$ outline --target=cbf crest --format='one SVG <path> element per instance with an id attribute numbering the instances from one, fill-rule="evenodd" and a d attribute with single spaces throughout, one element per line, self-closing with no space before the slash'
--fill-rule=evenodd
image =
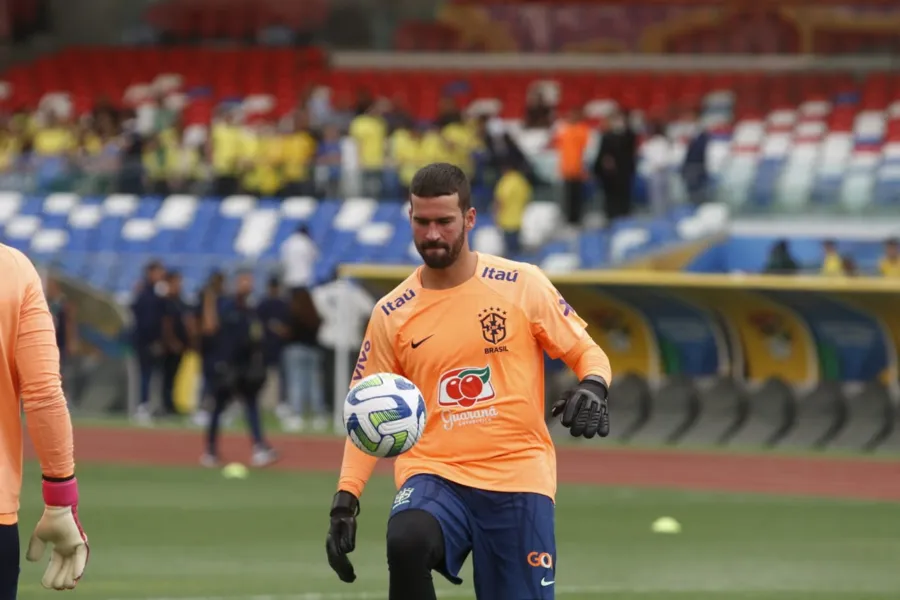
<path id="1" fill-rule="evenodd" d="M 478 316 L 481 327 L 483 337 L 486 342 L 496 345 L 505 340 L 507 336 L 506 317 L 507 311 L 494 307 L 490 307 L 480 312 Z"/>

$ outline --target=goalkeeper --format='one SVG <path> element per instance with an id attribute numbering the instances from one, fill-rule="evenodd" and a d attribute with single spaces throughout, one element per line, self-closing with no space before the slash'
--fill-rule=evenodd
<path id="1" fill-rule="evenodd" d="M 29 434 L 36 449 L 43 475 L 44 511 L 29 541 L 26 557 L 29 561 L 42 560 L 49 545 L 49 561 L 41 582 L 46 589 L 73 589 L 84 571 L 88 558 L 88 543 L 77 517 L 78 487 L 74 474 L 73 439 L 70 417 L 61 386 L 59 355 L 54 328 L 39 276 L 31 262 L 19 251 L 0 244 L 0 271 L 3 275 L 3 284 L 0 288 L 0 434 L 0 584 L 0 600 L 16 600 L 20 565 L 19 535 L 17 514 L 22 480 L 22 450 L 23 438 L 20 403 L 24 409 Z"/>
<path id="2" fill-rule="evenodd" d="M 537 267 L 469 250 L 468 239 L 476 220 L 467 179 L 458 167 L 438 162 L 422 168 L 412 179 L 410 214 L 414 242 L 425 264 L 375 306 L 353 377 L 354 382 L 379 371 L 404 375 L 417 385 L 427 400 L 427 421 L 421 441 L 395 461 L 396 494 L 387 526 L 387 560 L 390 573 L 389 600 L 435 600 L 432 570 L 460 585 L 459 570 L 470 552 L 473 556 L 475 594 L 481 600 L 546 600 L 554 597 L 556 560 L 555 531 L 556 456 L 544 416 L 544 352 L 563 361 L 578 375 L 580 383 L 554 403 L 552 412 L 575 437 L 607 436 L 609 429 L 607 396 L 611 373 L 608 358 L 586 332 L 586 325 Z M 326 547 L 329 563 L 343 581 L 352 582 L 356 577 L 347 554 L 354 549 L 359 500 L 377 459 L 361 452 L 348 440 L 332 509 Z"/>

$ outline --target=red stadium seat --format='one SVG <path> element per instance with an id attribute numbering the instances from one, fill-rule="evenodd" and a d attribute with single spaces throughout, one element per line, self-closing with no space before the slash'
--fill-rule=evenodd
<path id="1" fill-rule="evenodd" d="M 363 88 L 374 94 L 402 99 L 419 118 L 434 117 L 439 98 L 450 88 L 461 107 L 479 98 L 493 98 L 502 102 L 501 115 L 507 118 L 521 118 L 529 86 L 535 81 L 551 79 L 560 86 L 559 110 L 582 107 L 593 100 L 611 100 L 626 108 L 643 110 L 648 116 L 671 120 L 685 111 L 698 108 L 709 93 L 720 90 L 733 92 L 734 102 L 731 110 L 734 120 L 766 119 L 771 111 L 782 109 L 798 111 L 797 122 L 823 121 L 830 131 L 851 132 L 859 111 L 883 111 L 900 97 L 900 75 L 877 72 L 858 82 L 846 75 L 811 75 L 743 73 L 671 73 L 517 72 L 375 71 L 329 70 L 322 50 L 283 48 L 206 49 L 197 47 L 125 48 L 73 47 L 8 70 L 0 79 L 9 83 L 12 91 L 4 106 L 34 106 L 46 92 L 69 92 L 77 110 L 89 110 L 89 100 L 104 95 L 122 104 L 126 90 L 135 85 L 152 83 L 160 75 L 173 74 L 181 77 L 181 91 L 213 103 L 228 98 L 264 93 L 275 97 L 277 110 L 287 110 L 306 87 L 320 84 L 332 87 L 334 98 L 350 98 Z M 858 103 L 840 104 L 812 116 L 798 109 L 810 101 L 829 103 L 839 94 L 850 91 L 858 96 Z M 261 23 L 274 14 L 267 9 L 229 1 L 228 7 L 239 6 L 248 23 Z M 207 26 L 209 31 L 249 32 L 252 28 L 222 20 Z M 206 10 L 206 0 L 177 2 L 193 10 Z M 889 136 L 898 135 L 896 123 L 886 129 Z M 786 131 L 794 126 L 786 123 L 777 126 Z"/>

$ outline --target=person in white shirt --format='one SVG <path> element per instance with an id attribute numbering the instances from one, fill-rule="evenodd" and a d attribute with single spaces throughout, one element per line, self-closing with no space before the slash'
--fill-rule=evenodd
<path id="1" fill-rule="evenodd" d="M 336 367 L 338 342 L 343 341 L 343 347 L 347 348 L 345 357 L 349 364 L 355 364 L 370 314 L 377 300 L 363 288 L 347 279 L 339 279 L 336 275 L 328 281 L 315 287 L 312 291 L 313 300 L 323 321 L 318 333 L 319 344 L 324 350 L 324 371 L 327 375 L 324 384 L 327 402 L 342 396 L 347 389 L 335 390 L 334 371 Z M 340 340 L 340 335 L 349 335 L 348 339 Z"/>
<path id="2" fill-rule="evenodd" d="M 661 124 L 654 123 L 649 126 L 649 137 L 643 145 L 641 149 L 645 164 L 648 184 L 647 188 L 650 209 L 655 216 L 664 216 L 670 207 L 670 143 Z"/>
<path id="3" fill-rule="evenodd" d="M 319 251 L 315 243 L 310 236 L 308 228 L 305 224 L 301 224 L 283 243 L 280 250 L 283 273 L 282 281 L 285 287 L 291 291 L 310 288 L 313 283 L 315 265 L 319 255 Z"/>

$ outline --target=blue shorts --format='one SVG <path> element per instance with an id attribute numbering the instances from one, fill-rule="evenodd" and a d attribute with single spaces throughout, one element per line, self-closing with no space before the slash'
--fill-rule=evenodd
<path id="1" fill-rule="evenodd" d="M 20 571 L 20 544 L 18 526 L 14 525 L 0 525 L 0 600 L 16 600 L 19 575 Z"/>
<path id="2" fill-rule="evenodd" d="M 434 475 L 423 474 L 410 477 L 395 495 L 391 516 L 405 510 L 416 509 L 428 512 L 438 520 L 443 532 L 445 551 L 445 565 L 437 570 L 453 583 L 460 584 L 459 572 L 469 553 L 473 554 L 474 586 L 478 599 L 503 600 L 550 600 L 554 599 L 556 553 L 554 503 L 549 497 L 534 493 L 511 493 L 486 491 L 458 484 Z"/>

